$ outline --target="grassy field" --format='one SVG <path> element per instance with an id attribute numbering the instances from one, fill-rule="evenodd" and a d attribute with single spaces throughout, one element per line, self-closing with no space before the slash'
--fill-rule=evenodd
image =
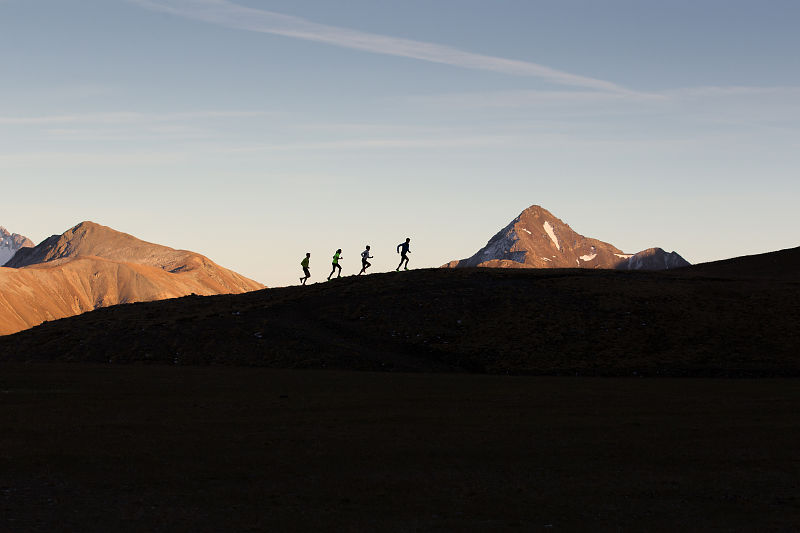
<path id="1" fill-rule="evenodd" d="M 521 377 L 456 374 L 412 374 L 226 367 L 0 364 L 0 531 L 412 531 L 649 530 L 792 531 L 800 527 L 800 384 L 795 380 L 767 379 L 739 380 Z"/>

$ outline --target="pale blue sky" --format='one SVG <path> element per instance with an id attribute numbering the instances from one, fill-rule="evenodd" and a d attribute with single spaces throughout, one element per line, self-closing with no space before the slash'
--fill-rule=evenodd
<path id="1" fill-rule="evenodd" d="M 412 267 L 435 266 L 471 255 L 525 207 L 540 203 L 584 235 L 608 241 L 630 253 L 657 245 L 697 262 L 798 246 L 800 184 L 800 3 L 793 1 L 726 1 L 335 0 L 0 0 L 0 189 L 4 195 L 0 223 L 37 241 L 89 219 L 155 242 L 205 253 L 216 262 L 272 286 L 296 283 L 303 253 L 312 251 L 312 281 L 325 278 L 334 249 L 343 248 L 345 271 L 358 272 L 358 253 L 371 243 L 377 271 L 396 267 L 395 244 L 412 237 Z"/>

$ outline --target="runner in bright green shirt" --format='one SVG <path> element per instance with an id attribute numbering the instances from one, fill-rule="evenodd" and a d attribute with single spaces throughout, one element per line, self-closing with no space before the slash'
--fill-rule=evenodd
<path id="1" fill-rule="evenodd" d="M 338 267 L 338 273 L 337 278 L 342 276 L 341 275 L 342 268 L 339 264 L 339 260 L 341 259 L 341 254 L 342 250 L 338 248 L 333 257 L 332 264 L 332 270 L 327 279 L 329 280 Z"/>
<path id="2" fill-rule="evenodd" d="M 308 278 L 310 278 L 309 262 L 311 253 L 307 253 L 305 258 L 301 261 L 301 265 L 305 276 L 300 278 L 301 285 L 305 285 Z"/>

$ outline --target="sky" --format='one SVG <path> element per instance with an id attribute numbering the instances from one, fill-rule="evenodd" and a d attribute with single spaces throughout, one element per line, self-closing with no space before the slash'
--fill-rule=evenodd
<path id="1" fill-rule="evenodd" d="M 357 273 L 364 244 L 371 244 L 374 272 L 396 268 L 396 244 L 411 237 L 411 268 L 434 267 L 472 255 L 526 207 L 540 204 L 583 235 L 612 243 L 630 254 L 657 245 L 694 263 L 800 246 L 800 2 L 793 0 L 347 0 L 0 0 L 0 224 L 37 242 L 88 219 L 158 244 L 195 251 L 268 286 L 297 284 L 304 252 L 311 252 L 312 282 L 326 277 L 334 251 L 341 247 L 345 274 Z"/>

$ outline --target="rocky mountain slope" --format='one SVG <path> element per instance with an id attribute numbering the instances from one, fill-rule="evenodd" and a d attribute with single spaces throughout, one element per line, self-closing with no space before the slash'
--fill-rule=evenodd
<path id="1" fill-rule="evenodd" d="M 688 262 L 675 252 L 668 253 L 660 248 L 652 248 L 633 254 L 628 254 L 609 243 L 578 234 L 567 224 L 542 207 L 535 205 L 528 208 L 490 239 L 488 243 L 470 258 L 448 263 L 443 267 L 560 268 L 591 268 L 633 270 L 661 270 L 689 266 Z"/>
<path id="2" fill-rule="evenodd" d="M 28 238 L 18 234 L 9 232 L 6 228 L 0 226 L 0 266 L 2 266 L 14 256 L 18 250 L 28 247 L 33 247 L 34 243 Z"/>
<path id="3" fill-rule="evenodd" d="M 61 235 L 54 235 L 33 248 L 21 248 L 0 272 L 0 334 L 8 334 L 34 326 L 44 321 L 57 319 L 116 304 L 158 300 L 189 295 L 235 294 L 263 288 L 261 284 L 226 269 L 197 253 L 175 249 L 142 241 L 132 236 L 92 222 L 83 222 Z"/>

